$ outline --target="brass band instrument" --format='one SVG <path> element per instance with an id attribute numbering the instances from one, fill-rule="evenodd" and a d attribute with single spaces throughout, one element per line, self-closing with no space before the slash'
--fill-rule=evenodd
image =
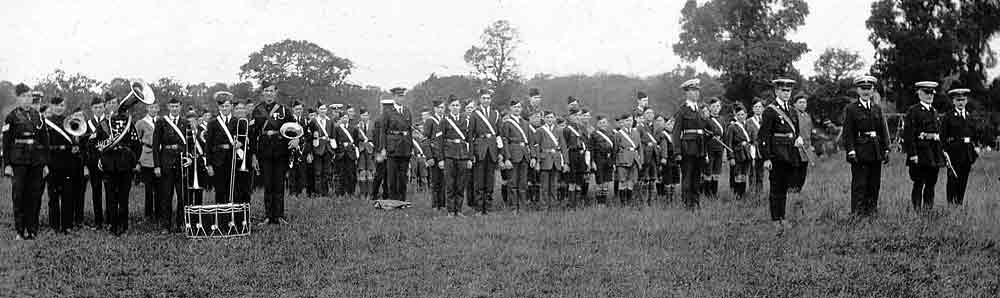
<path id="1" fill-rule="evenodd" d="M 192 190 L 199 190 L 203 188 L 199 185 L 198 172 L 198 164 L 197 162 L 200 158 L 201 153 L 197 152 L 198 139 L 195 134 L 194 130 L 191 130 L 191 137 L 192 141 L 190 145 L 193 147 L 195 152 L 190 157 L 193 165 L 191 171 L 193 172 L 193 176 L 192 185 L 187 189 Z"/>
<path id="2" fill-rule="evenodd" d="M 62 126 L 63 130 L 68 134 L 76 137 L 80 137 L 87 132 L 86 120 L 82 114 L 73 114 L 65 119 Z"/>
<path id="3" fill-rule="evenodd" d="M 228 197 L 230 201 L 234 201 L 234 188 L 237 168 L 236 165 L 237 158 L 241 159 L 241 163 L 239 171 L 247 173 L 246 162 L 247 155 L 245 149 L 248 138 L 249 126 L 248 120 L 244 118 L 237 119 L 236 134 L 234 138 L 235 143 L 239 143 L 242 145 L 237 147 L 234 145 L 231 164 L 229 184 Z"/>
<path id="4" fill-rule="evenodd" d="M 131 91 L 119 101 L 119 106 L 116 113 L 122 114 L 127 113 L 130 108 L 137 103 L 151 104 L 155 103 L 155 95 L 150 87 L 144 82 L 140 80 L 130 82 Z M 131 129 L 132 122 L 131 114 L 124 128 L 119 131 L 110 131 L 107 138 L 99 141 L 95 147 L 99 152 L 103 152 L 112 147 L 118 144 Z"/>
<path id="5" fill-rule="evenodd" d="M 304 133 L 304 129 L 301 125 L 296 122 L 287 122 L 282 125 L 279 129 L 281 136 L 292 141 L 296 141 L 301 138 Z M 289 144 L 289 148 L 291 151 L 292 158 L 289 158 L 289 168 L 294 168 L 294 161 L 300 157 L 301 153 L 300 148 L 293 144 Z"/>

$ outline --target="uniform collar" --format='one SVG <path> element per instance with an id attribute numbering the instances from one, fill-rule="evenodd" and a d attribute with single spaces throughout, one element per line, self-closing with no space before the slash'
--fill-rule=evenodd
<path id="1" fill-rule="evenodd" d="M 919 104 L 926 110 L 930 111 L 932 108 L 933 107 L 929 104 L 926 104 L 922 101 L 918 101 Z"/>

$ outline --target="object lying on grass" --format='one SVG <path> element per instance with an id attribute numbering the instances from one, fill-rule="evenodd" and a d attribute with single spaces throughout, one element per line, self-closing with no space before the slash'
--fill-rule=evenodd
<path id="1" fill-rule="evenodd" d="M 393 209 L 402 209 L 412 207 L 412 203 L 410 202 L 395 200 L 375 200 L 374 207 L 378 209 L 390 210 Z"/>

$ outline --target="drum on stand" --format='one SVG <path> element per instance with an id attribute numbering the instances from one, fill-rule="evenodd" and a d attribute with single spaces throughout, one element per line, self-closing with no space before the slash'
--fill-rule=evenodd
<path id="1" fill-rule="evenodd" d="M 227 204 L 205 205 L 193 205 L 185 206 L 184 211 L 185 231 L 188 238 L 226 238 L 244 236 L 249 235 L 251 231 L 250 214 L 250 204 L 246 203 L 237 204 L 229 203 Z"/>

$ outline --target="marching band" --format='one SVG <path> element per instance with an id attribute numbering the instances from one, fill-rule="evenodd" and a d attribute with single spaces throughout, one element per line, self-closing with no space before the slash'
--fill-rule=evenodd
<path id="1" fill-rule="evenodd" d="M 432 208 L 450 217 L 463 217 L 463 203 L 479 216 L 505 208 L 513 211 L 566 209 L 615 203 L 635 207 L 673 201 L 677 192 L 686 209 L 700 209 L 700 199 L 717 197 L 724 164 L 729 166 L 729 185 L 736 199 L 763 190 L 764 176 L 769 176 L 768 199 L 771 220 L 779 230 L 791 227 L 786 214 L 787 196 L 804 188 L 809 163 L 815 160 L 811 139 L 812 119 L 806 111 L 807 96 L 801 92 L 792 97 L 797 81 L 781 77 L 773 81 L 774 101 L 754 100 L 750 107 L 735 102 L 724 116 L 720 98 L 701 98 L 699 79 L 686 80 L 679 87 L 684 94 L 674 115 L 661 114 L 650 107 L 647 94 L 637 91 L 635 110 L 614 116 L 592 115 L 579 99 L 569 97 L 565 116 L 543 108 L 541 91 L 531 87 L 527 101 L 512 99 L 502 111 L 495 106 L 492 90 L 480 90 L 478 99 L 463 99 L 453 96 L 433 100 L 416 122 L 403 100 L 406 88 L 391 88 L 392 97 L 380 100 L 381 111 L 374 118 L 366 109 L 334 104 L 305 109 L 302 103 L 278 104 L 276 84 L 261 83 L 258 102 L 238 99 L 225 90 L 213 94 L 218 113 L 183 113 L 181 101 L 168 98 L 164 116 L 148 84 L 133 81 L 129 94 L 106 94 L 91 101 L 88 115 L 79 110 L 68 113 L 61 97 L 43 101 L 43 95 L 20 83 L 15 89 L 16 107 L 6 116 L 3 136 L 4 174 L 11 177 L 16 239 L 36 238 L 42 194 L 48 182 L 49 219 L 52 230 L 63 233 L 83 225 L 84 194 L 89 180 L 94 216 L 90 227 L 121 235 L 128 230 L 129 196 L 134 174 L 145 187 L 143 215 L 166 233 L 205 229 L 213 234 L 227 229 L 248 232 L 249 216 L 232 213 L 222 219 L 191 218 L 191 206 L 203 206 L 202 193 L 214 189 L 214 206 L 249 203 L 258 182 L 263 188 L 265 216 L 262 224 L 288 224 L 284 204 L 286 190 L 292 197 L 347 196 L 407 201 L 409 183 L 426 184 Z M 915 83 L 918 102 L 907 110 L 901 141 L 912 183 L 912 207 L 918 211 L 932 208 L 939 169 L 947 171 L 947 204 L 962 205 L 970 168 L 979 156 L 972 142 L 973 124 L 966 109 L 969 90 L 957 87 L 947 91 L 955 109 L 941 114 L 932 104 L 939 83 L 928 81 Z M 851 169 L 851 213 L 858 216 L 876 215 L 882 167 L 889 159 L 889 134 L 885 116 L 874 98 L 875 77 L 863 76 L 853 80 L 859 97 L 844 108 L 843 146 Z M 493 203 L 497 183 L 504 204 Z M 132 108 L 142 106 L 142 117 L 134 120 Z"/>

